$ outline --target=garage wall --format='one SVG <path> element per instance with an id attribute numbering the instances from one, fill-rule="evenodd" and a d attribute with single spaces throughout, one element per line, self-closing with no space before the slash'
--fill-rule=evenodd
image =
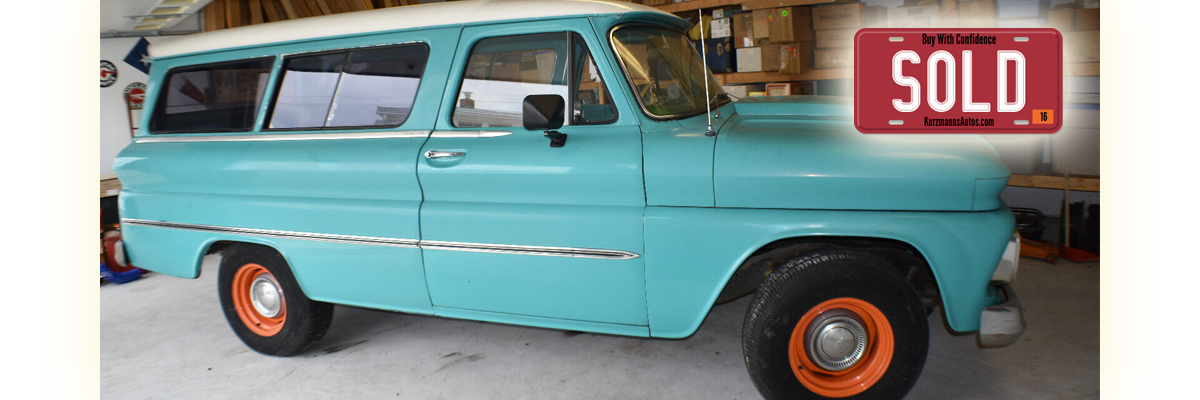
<path id="1" fill-rule="evenodd" d="M 1016 174 L 1027 174 L 1044 173 L 1100 176 L 1100 139 L 1099 132 L 1100 102 L 1099 77 L 1064 77 L 1064 94 L 1063 127 L 1059 132 L 1051 135 L 983 135 L 997 150 L 1011 171 Z M 1009 206 L 1034 208 L 1049 216 L 1059 216 L 1063 197 L 1063 190 L 1016 187 L 1006 187 L 1000 196 Z M 1071 202 L 1084 202 L 1088 204 L 1099 204 L 1100 196 L 1098 192 L 1071 191 Z"/>
<path id="2" fill-rule="evenodd" d="M 117 154 L 130 143 L 130 130 L 124 98 L 124 90 L 130 83 L 137 82 L 147 83 L 147 75 L 123 61 L 126 56 L 140 38 L 100 38 L 100 50 L 101 60 L 106 60 L 117 66 L 118 76 L 116 83 L 100 90 L 100 177 L 112 174 L 112 163 Z M 151 44 L 165 38 L 159 37 L 146 37 Z"/>

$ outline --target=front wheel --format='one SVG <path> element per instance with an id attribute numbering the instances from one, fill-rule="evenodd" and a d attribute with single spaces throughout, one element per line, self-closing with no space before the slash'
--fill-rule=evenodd
<path id="1" fill-rule="evenodd" d="M 824 398 L 891 399 L 903 397 L 911 388 L 923 369 L 928 347 L 928 321 L 920 297 L 906 280 L 885 261 L 871 254 L 836 248 L 827 248 L 794 259 L 767 277 L 753 298 L 744 323 L 743 349 L 748 371 L 760 393 L 767 399 L 819 399 Z"/>
<path id="2" fill-rule="evenodd" d="M 220 299 L 227 320 L 238 337 L 251 349 L 264 354 L 278 356 L 288 356 L 301 352 L 319 341 L 329 329 L 332 320 L 333 304 L 314 301 L 307 298 L 301 290 L 285 260 L 275 250 L 255 245 L 236 245 L 227 250 L 221 261 L 218 280 Z"/>

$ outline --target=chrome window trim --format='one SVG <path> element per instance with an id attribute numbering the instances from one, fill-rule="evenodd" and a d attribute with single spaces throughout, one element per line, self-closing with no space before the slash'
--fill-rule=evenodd
<path id="1" fill-rule="evenodd" d="M 427 138 L 431 131 L 386 131 L 364 132 L 318 133 L 270 134 L 231 135 L 161 136 L 143 136 L 134 138 L 135 143 L 158 143 L 169 142 L 182 143 L 205 142 L 234 142 L 257 141 L 287 141 L 320 140 L 365 139 L 400 138 Z"/>
<path id="2" fill-rule="evenodd" d="M 679 120 L 705 114 L 706 109 L 698 109 L 690 112 L 665 115 L 658 115 L 648 111 L 626 67 L 625 62 L 616 47 L 614 33 L 620 29 L 630 27 L 634 28 L 639 27 L 647 27 L 667 30 L 671 30 L 682 33 L 687 38 L 687 32 L 673 27 L 642 22 L 629 22 L 616 25 L 609 30 L 608 35 L 610 50 L 613 54 L 617 62 L 618 66 L 624 77 L 626 82 L 625 86 L 629 88 L 644 115 L 653 120 L 658 121 Z M 713 109 L 718 109 L 727 104 L 732 102 L 729 98 L 725 98 L 726 103 L 717 102 Z M 715 79 L 715 75 L 705 65 L 704 68 Z"/>
<path id="3" fill-rule="evenodd" d="M 327 234 L 231 227 L 197 224 L 178 223 L 124 218 L 120 222 L 128 225 L 220 233 L 238 234 L 261 237 L 308 240 L 340 243 L 455 251 L 563 257 L 620 260 L 636 259 L 641 256 L 636 253 L 619 250 L 566 247 L 531 246 L 420 240 L 348 235 Z"/>

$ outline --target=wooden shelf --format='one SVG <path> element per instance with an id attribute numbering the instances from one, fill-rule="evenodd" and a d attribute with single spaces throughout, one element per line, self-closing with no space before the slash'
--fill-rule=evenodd
<path id="1" fill-rule="evenodd" d="M 1096 192 L 1100 191 L 1100 177 L 1071 177 L 1068 179 L 1061 176 L 1039 175 L 1025 175 L 1013 174 L 1008 182 L 1008 186 L 1040 188 L 1061 190 L 1065 186 L 1071 190 Z"/>

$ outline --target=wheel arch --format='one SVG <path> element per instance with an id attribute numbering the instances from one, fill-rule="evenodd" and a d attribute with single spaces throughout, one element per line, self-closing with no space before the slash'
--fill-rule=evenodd
<path id="1" fill-rule="evenodd" d="M 935 274 L 924 254 L 913 244 L 893 238 L 878 236 L 803 235 L 779 238 L 762 245 L 740 258 L 733 272 L 725 281 L 714 305 L 732 301 L 754 292 L 769 274 L 792 258 L 821 249 L 833 247 L 862 251 L 881 258 L 907 279 L 926 304 L 927 308 L 940 304 L 940 292 Z"/>

